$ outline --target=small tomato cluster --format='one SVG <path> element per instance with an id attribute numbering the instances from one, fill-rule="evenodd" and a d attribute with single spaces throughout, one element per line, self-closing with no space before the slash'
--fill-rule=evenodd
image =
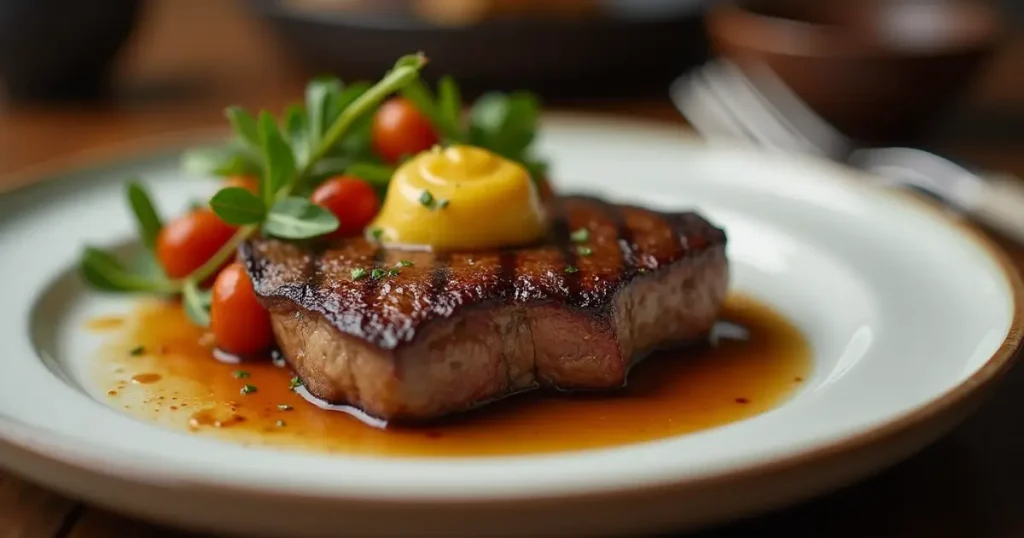
<path id="1" fill-rule="evenodd" d="M 210 302 L 210 327 L 218 348 L 228 353 L 241 356 L 260 353 L 273 346 L 274 341 L 269 314 L 257 299 L 247 273 L 241 262 L 233 261 L 221 268 L 213 279 Z M 156 256 L 169 278 L 185 278 L 205 263 L 233 237 L 237 228 L 226 223 L 208 208 L 197 208 L 168 222 L 157 235 Z M 385 162 L 396 163 L 405 155 L 412 155 L 428 149 L 437 143 L 438 135 L 425 117 L 403 97 L 394 97 L 385 102 L 374 115 L 372 134 L 374 149 Z M 340 224 L 328 237 L 339 238 L 359 236 L 378 213 L 381 202 L 375 189 L 368 182 L 353 176 L 342 175 L 326 179 L 310 194 L 310 201 L 334 214 Z M 258 196 L 259 180 L 255 176 L 238 175 L 227 177 L 223 186 L 243 188 Z"/>

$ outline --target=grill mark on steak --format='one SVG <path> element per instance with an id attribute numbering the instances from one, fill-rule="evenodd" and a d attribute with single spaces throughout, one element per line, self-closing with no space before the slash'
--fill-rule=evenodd
<path id="1" fill-rule="evenodd" d="M 361 280 L 362 284 L 362 303 L 364 306 L 364 314 L 361 322 L 360 329 L 363 334 L 370 332 L 372 325 L 378 323 L 377 316 L 378 311 L 375 307 L 378 288 L 384 277 L 374 278 L 372 273 L 376 269 L 381 269 L 380 265 L 386 254 L 386 250 L 377 243 L 373 243 L 374 247 L 371 264 L 367 275 Z"/>
<path id="2" fill-rule="evenodd" d="M 439 252 L 435 254 L 434 262 L 431 273 L 428 303 L 436 316 L 445 316 L 452 307 L 445 293 L 450 279 L 450 271 L 451 255 L 447 252 Z"/>
<path id="3" fill-rule="evenodd" d="M 552 222 L 552 234 L 553 240 L 561 254 L 563 262 L 563 266 L 560 272 L 563 286 L 564 297 L 572 304 L 577 304 L 583 295 L 581 291 L 576 249 L 570 237 L 571 231 L 564 202 L 560 200 L 557 204 L 556 213 Z M 577 269 L 576 272 L 569 272 L 570 267 Z"/>
<path id="4" fill-rule="evenodd" d="M 303 270 L 305 286 L 303 293 L 306 296 L 311 298 L 316 296 L 321 288 L 324 276 L 322 266 L 322 262 L 325 249 L 325 245 L 317 243 L 311 247 L 311 253 L 308 257 L 306 265 Z"/>
<path id="5" fill-rule="evenodd" d="M 517 264 L 515 250 L 504 248 L 499 251 L 499 272 L 498 276 L 496 296 L 500 298 L 510 298 L 514 296 L 514 292 L 513 287 L 516 279 Z"/>
<path id="6" fill-rule="evenodd" d="M 597 198 L 591 198 L 596 204 L 600 206 L 606 217 L 612 222 L 615 227 L 617 237 L 616 242 L 621 252 L 622 268 L 623 272 L 628 276 L 632 276 L 637 270 L 637 264 L 632 232 L 627 225 L 621 208 L 613 205 L 604 200 Z"/>

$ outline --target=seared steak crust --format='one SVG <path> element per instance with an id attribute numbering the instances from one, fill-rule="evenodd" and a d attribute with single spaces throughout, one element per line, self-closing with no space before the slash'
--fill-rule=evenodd
<path id="1" fill-rule="evenodd" d="M 632 362 L 655 348 L 702 337 L 710 328 L 725 296 L 728 280 L 724 232 L 694 213 L 661 213 L 630 206 L 611 205 L 596 198 L 577 196 L 558 199 L 551 235 L 535 246 L 493 251 L 441 253 L 388 249 L 359 237 L 318 246 L 258 238 L 243 244 L 241 252 L 257 294 L 271 311 L 280 347 L 311 393 L 333 403 L 349 403 L 381 419 L 423 419 L 461 410 L 519 391 L 541 386 L 590 389 L 621 387 Z M 353 269 L 398 270 L 398 274 L 354 280 Z M 589 230 L 589 240 L 574 244 L 569 235 L 582 227 Z"/>

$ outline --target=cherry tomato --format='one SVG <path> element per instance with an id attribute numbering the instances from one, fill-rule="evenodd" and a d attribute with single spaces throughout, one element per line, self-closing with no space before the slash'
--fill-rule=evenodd
<path id="1" fill-rule="evenodd" d="M 430 148 L 437 144 L 439 137 L 427 118 L 406 98 L 394 97 L 385 102 L 378 110 L 373 118 L 372 135 L 374 148 L 380 157 L 391 163 L 397 162 L 403 155 L 412 156 Z"/>
<path id="2" fill-rule="evenodd" d="M 235 233 L 235 229 L 221 220 L 210 209 L 197 209 L 183 215 L 165 224 L 157 238 L 156 252 L 158 260 L 170 278 L 183 278 L 199 267 L 214 255 Z"/>
<path id="3" fill-rule="evenodd" d="M 251 280 L 241 263 L 233 262 L 220 272 L 213 285 L 210 315 L 211 327 L 217 347 L 223 351 L 240 356 L 251 355 L 265 351 L 273 345 L 274 339 L 269 313 L 259 302 L 254 292 Z"/>
<path id="4" fill-rule="evenodd" d="M 258 195 L 259 191 L 258 182 L 258 178 L 250 176 L 230 176 L 225 179 L 224 183 L 224 187 L 240 187 L 250 191 L 254 194 Z"/>
<path id="5" fill-rule="evenodd" d="M 322 183 L 313 193 L 311 197 L 312 202 L 332 212 L 340 221 L 339 228 L 331 235 L 335 237 L 349 237 L 359 235 L 378 213 L 380 205 L 376 192 L 368 183 L 360 179 L 348 176 L 337 176 L 329 179 Z"/>

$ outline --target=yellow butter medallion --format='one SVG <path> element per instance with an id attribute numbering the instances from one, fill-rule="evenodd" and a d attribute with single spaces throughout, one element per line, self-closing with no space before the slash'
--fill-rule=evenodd
<path id="1" fill-rule="evenodd" d="M 381 210 L 371 227 L 383 243 L 398 246 L 419 247 L 443 250 L 491 248 L 526 244 L 542 238 L 546 230 L 546 216 L 536 188 L 527 170 L 519 164 L 477 146 L 455 145 L 443 149 L 439 147 L 422 153 L 402 165 L 394 174 Z"/>

